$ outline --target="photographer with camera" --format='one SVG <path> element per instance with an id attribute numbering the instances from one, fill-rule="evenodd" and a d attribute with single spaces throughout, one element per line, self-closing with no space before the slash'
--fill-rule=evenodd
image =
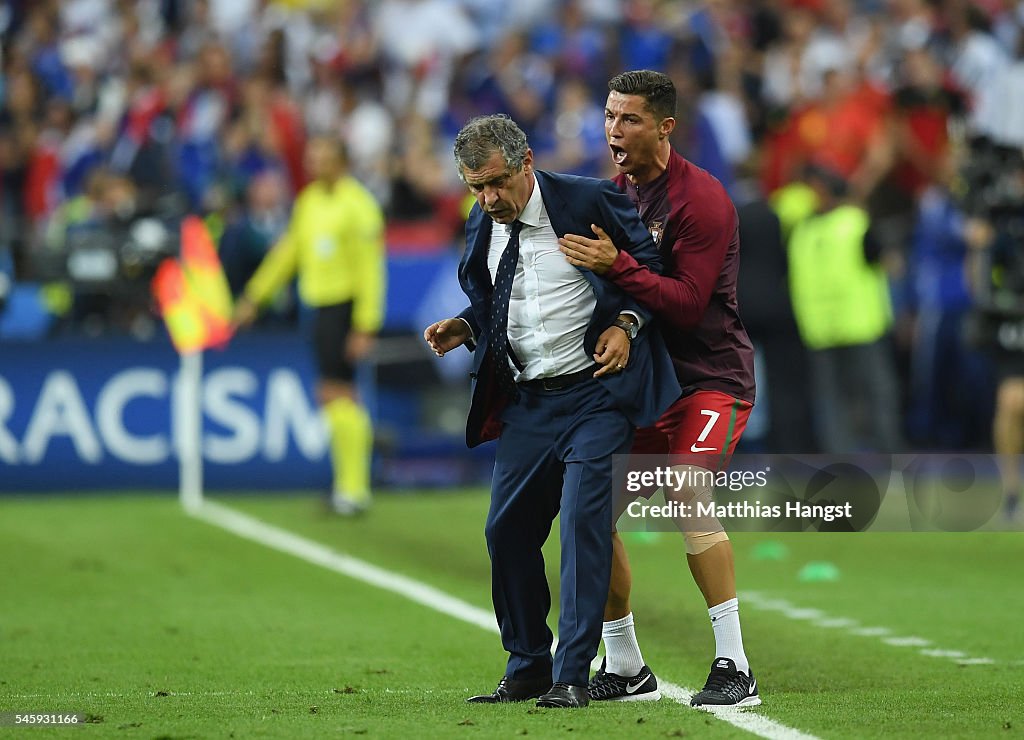
<path id="1" fill-rule="evenodd" d="M 71 326 L 91 337 L 110 332 L 128 332 L 141 338 L 150 335 L 153 329 L 150 301 L 149 282 L 160 260 L 177 253 L 178 246 L 175 234 L 181 215 L 172 197 L 157 201 L 140 192 L 134 181 L 125 175 L 103 167 L 97 167 L 89 173 L 82 193 L 57 207 L 47 222 L 39 246 L 32 252 L 32 273 L 35 278 L 50 283 L 54 292 L 65 296 Z"/>
<path id="2" fill-rule="evenodd" d="M 1024 34 L 1019 34 L 1013 62 L 994 71 L 991 82 L 978 95 L 971 120 L 973 137 L 968 144 L 956 191 L 965 215 L 964 237 L 969 249 L 968 263 L 975 300 L 971 329 L 973 343 L 990 351 L 994 360 L 998 386 L 992 436 L 1001 471 L 1007 519 L 1012 519 L 1018 511 L 1022 485 L 1019 456 L 1024 452 L 1024 65 Z"/>
<path id="3" fill-rule="evenodd" d="M 966 173 L 968 191 L 973 197 L 966 203 L 970 214 L 965 227 L 965 238 L 970 249 L 969 261 L 976 294 L 975 341 L 986 345 L 993 355 L 997 378 L 996 407 L 993 425 L 993 445 L 999 461 L 1005 498 L 1005 511 L 1007 518 L 1013 519 L 1019 506 L 1021 487 L 1020 455 L 1024 452 L 1024 249 L 1024 152 L 994 145 L 987 142 L 976 142 L 972 148 L 973 170 L 985 175 L 972 176 L 970 167 Z M 991 169 L 981 169 L 981 163 L 986 163 Z"/>

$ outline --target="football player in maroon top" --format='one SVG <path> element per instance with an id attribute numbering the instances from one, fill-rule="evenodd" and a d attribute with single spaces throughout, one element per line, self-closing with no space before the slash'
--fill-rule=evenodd
<path id="1" fill-rule="evenodd" d="M 685 456 L 690 468 L 719 471 L 726 465 L 745 427 L 754 399 L 753 348 L 738 314 L 736 294 L 739 248 L 736 210 L 719 181 L 675 152 L 668 139 L 675 126 L 676 91 L 670 79 L 662 73 L 645 70 L 622 73 L 610 80 L 605 112 L 606 136 L 618 174 L 615 179 L 633 201 L 661 251 L 665 269 L 660 275 L 642 266 L 615 245 L 597 225 L 591 227 L 596 238 L 569 234 L 559 242 L 569 262 L 605 276 L 656 313 L 684 393 L 652 428 L 637 430 L 632 454 Z M 761 700 L 743 648 L 736 595 L 732 546 L 720 523 L 704 519 L 697 526 L 679 521 L 685 537 L 688 566 L 707 603 L 716 641 L 716 655 L 705 687 L 690 701 L 694 705 L 752 706 Z M 614 560 L 603 634 L 607 658 L 589 686 L 591 699 L 643 700 L 660 698 L 655 677 L 644 663 L 634 632 L 630 603 L 631 576 L 625 548 L 614 532 Z M 710 501 L 712 487 L 696 484 L 671 496 L 685 502 Z"/>

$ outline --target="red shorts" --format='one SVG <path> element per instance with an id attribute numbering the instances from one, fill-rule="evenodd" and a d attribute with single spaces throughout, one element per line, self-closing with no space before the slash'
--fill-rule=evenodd
<path id="1" fill-rule="evenodd" d="M 698 391 L 679 399 L 661 416 L 654 426 L 636 430 L 631 454 L 686 456 L 687 462 L 714 470 L 720 470 L 726 467 L 745 428 L 753 404 L 739 400 L 719 391 Z M 693 458 L 701 460 L 698 464 Z"/>

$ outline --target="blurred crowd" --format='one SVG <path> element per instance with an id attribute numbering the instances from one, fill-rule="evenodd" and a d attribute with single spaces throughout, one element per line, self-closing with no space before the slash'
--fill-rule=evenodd
<path id="1" fill-rule="evenodd" d="M 1024 146 L 1024 2 L 997 0 L 375 0 L 8 0 L 0 4 L 0 266 L 1 292 L 38 282 L 41 303 L 65 325 L 94 332 L 139 326 L 141 312 L 115 288 L 170 250 L 174 219 L 187 212 L 201 212 L 218 238 L 231 285 L 237 292 L 286 224 L 291 200 L 306 181 L 302 153 L 308 136 L 334 134 L 346 142 L 351 170 L 383 202 L 389 219 L 389 244 L 412 242 L 428 247 L 457 244 L 466 206 L 449 152 L 455 131 L 473 114 L 506 111 L 527 130 L 540 167 L 602 177 L 611 172 L 602 130 L 607 78 L 624 69 L 649 68 L 668 72 L 680 93 L 675 147 L 723 181 L 738 204 L 771 203 L 786 234 L 801 215 L 786 187 L 805 181 L 809 165 L 842 182 L 843 197 L 866 210 L 891 291 L 890 355 L 904 387 L 905 431 L 915 441 L 950 447 L 980 443 L 991 417 L 991 367 L 963 337 L 962 328 L 979 294 L 990 295 L 987 267 L 973 258 L 1015 233 L 1015 209 L 1024 209 L 1024 179 L 1011 165 Z M 778 309 L 788 301 L 785 253 L 754 237 L 744 244 L 743 316 L 759 344 L 790 346 L 777 335 L 794 336 L 792 315 Z M 69 250 L 114 232 L 120 252 L 92 292 L 67 281 Z M 74 266 L 80 274 L 103 276 L 102 260 L 81 258 Z"/>

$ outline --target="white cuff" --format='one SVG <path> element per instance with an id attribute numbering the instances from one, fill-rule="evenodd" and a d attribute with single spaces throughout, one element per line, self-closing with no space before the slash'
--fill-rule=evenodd
<path id="1" fill-rule="evenodd" d="M 637 324 L 638 331 L 643 328 L 644 322 L 640 315 L 632 311 L 628 310 L 619 311 L 621 315 L 627 315 L 633 317 Z"/>

